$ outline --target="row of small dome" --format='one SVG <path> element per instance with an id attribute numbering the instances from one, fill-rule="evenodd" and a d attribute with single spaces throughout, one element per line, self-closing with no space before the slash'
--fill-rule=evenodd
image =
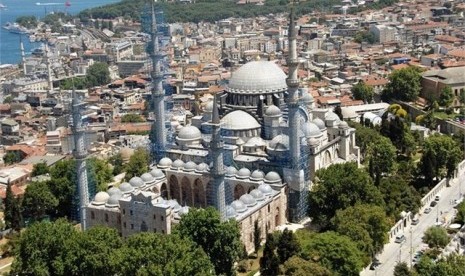
<path id="1" fill-rule="evenodd" d="M 251 191 L 247 194 L 242 195 L 239 199 L 234 201 L 226 207 L 226 218 L 234 218 L 235 216 L 245 212 L 249 208 L 251 208 L 255 206 L 266 199 L 267 196 L 272 196 L 273 191 L 270 185 L 266 184 L 260 184 L 258 188 Z"/>
<path id="2" fill-rule="evenodd" d="M 209 170 L 209 166 L 205 163 L 201 163 L 197 164 L 195 162 L 191 161 L 185 162 L 179 159 L 172 161 L 170 158 L 166 157 L 161 159 L 158 163 L 158 168 L 165 169 L 169 168 L 177 170 L 182 169 L 186 171 L 188 171 L 205 172 Z"/>

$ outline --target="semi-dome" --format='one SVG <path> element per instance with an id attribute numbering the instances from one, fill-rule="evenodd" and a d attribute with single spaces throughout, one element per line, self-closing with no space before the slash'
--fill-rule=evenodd
<path id="1" fill-rule="evenodd" d="M 134 187 L 130 184 L 127 182 L 123 182 L 119 187 L 119 188 L 123 194 L 127 194 L 133 191 L 134 189 Z"/>
<path id="2" fill-rule="evenodd" d="M 265 176 L 264 172 L 260 170 L 256 170 L 254 171 L 253 171 L 250 177 L 251 180 L 255 181 L 259 181 L 263 180 L 264 176 Z"/>
<path id="3" fill-rule="evenodd" d="M 122 191 L 116 187 L 110 187 L 112 188 L 108 189 L 107 193 L 111 196 L 110 197 L 115 194 L 120 194 L 121 196 L 122 192 Z"/>
<path id="4" fill-rule="evenodd" d="M 349 126 L 347 122 L 343 121 L 339 124 L 338 128 L 339 127 L 341 129 L 345 129 L 349 128 Z"/>
<path id="5" fill-rule="evenodd" d="M 239 69 L 232 73 L 227 90 L 228 92 L 235 93 L 259 94 L 270 93 L 274 93 L 287 90 L 286 75 L 280 67 L 273 62 L 267 61 L 252 61 L 240 67 Z"/>
<path id="6" fill-rule="evenodd" d="M 237 213 L 241 213 L 246 211 L 247 209 L 246 205 L 241 201 L 240 200 L 236 200 L 231 203 L 231 207 L 233 207 Z"/>
<path id="7" fill-rule="evenodd" d="M 251 207 L 257 204 L 257 203 L 254 197 L 249 194 L 245 194 L 240 197 L 240 201 L 246 205 L 246 206 Z"/>
<path id="8" fill-rule="evenodd" d="M 251 137 L 244 145 L 244 147 L 254 148 L 257 147 L 261 147 L 266 146 L 266 142 L 260 137 Z"/>
<path id="9" fill-rule="evenodd" d="M 106 207 L 112 208 L 120 206 L 119 205 L 119 200 L 121 197 L 121 195 L 119 194 L 115 194 L 111 196 L 110 197 L 107 201 L 106 203 Z"/>
<path id="10" fill-rule="evenodd" d="M 279 109 L 280 108 L 274 105 L 272 105 L 268 107 L 265 112 L 265 115 L 268 116 L 272 117 L 277 116 L 281 116 L 282 114 L 281 110 Z"/>
<path id="11" fill-rule="evenodd" d="M 334 121 L 336 125 L 340 123 L 340 119 L 338 115 L 331 111 L 326 114 L 325 119 L 326 122 L 330 121 Z"/>
<path id="12" fill-rule="evenodd" d="M 154 181 L 154 177 L 149 173 L 145 173 L 141 175 L 141 179 L 146 183 L 150 183 Z"/>
<path id="13" fill-rule="evenodd" d="M 149 173 L 156 179 L 160 179 L 165 177 L 165 176 L 162 170 L 156 168 L 154 169 Z"/>
<path id="14" fill-rule="evenodd" d="M 195 170 L 197 166 L 196 163 L 195 163 L 191 161 L 190 161 L 186 163 L 185 163 L 183 168 L 184 168 L 185 171 L 193 171 Z"/>
<path id="15" fill-rule="evenodd" d="M 132 177 L 129 181 L 129 183 L 132 187 L 137 188 L 144 186 L 144 182 L 140 177 L 134 176 L 136 177 Z"/>
<path id="16" fill-rule="evenodd" d="M 234 208 L 232 206 L 228 205 L 226 208 L 226 218 L 234 218 L 236 216 L 236 212 Z"/>
<path id="17" fill-rule="evenodd" d="M 244 111 L 240 110 L 236 110 L 234 111 L 229 113 L 224 116 L 221 120 L 223 123 L 223 128 L 229 130 L 245 130 L 256 129 L 261 127 L 257 120 L 251 115 Z"/>
<path id="18" fill-rule="evenodd" d="M 311 122 L 318 126 L 319 129 L 322 130 L 326 129 L 326 126 L 323 120 L 319 118 L 316 118 Z"/>
<path id="19" fill-rule="evenodd" d="M 305 136 L 306 137 L 316 137 L 321 136 L 322 133 L 321 132 L 319 127 L 315 124 L 311 122 L 308 122 L 303 125 L 302 129 Z"/>
<path id="20" fill-rule="evenodd" d="M 236 175 L 237 173 L 237 169 L 235 167 L 231 166 L 230 166 L 226 168 L 226 172 L 225 175 L 229 177 L 232 177 Z"/>
<path id="21" fill-rule="evenodd" d="M 280 134 L 275 137 L 269 142 L 268 147 L 269 150 L 278 151 L 287 151 L 289 148 L 289 138 L 288 136 L 284 134 Z"/>
<path id="22" fill-rule="evenodd" d="M 174 161 L 171 166 L 174 169 L 178 169 L 183 167 L 184 166 L 184 162 L 182 160 L 178 159 Z"/>
<path id="23" fill-rule="evenodd" d="M 250 171 L 248 168 L 242 168 L 237 172 L 236 177 L 242 179 L 250 177 L 251 172 Z"/>
<path id="24" fill-rule="evenodd" d="M 181 140 L 186 141 L 196 140 L 201 138 L 201 134 L 200 130 L 196 127 L 191 125 L 187 126 L 186 126 L 181 129 L 178 134 L 177 139 Z"/>
<path id="25" fill-rule="evenodd" d="M 95 195 L 94 200 L 92 203 L 94 205 L 102 205 L 106 203 L 106 202 L 109 198 L 110 197 L 108 193 L 103 191 L 102 191 L 100 192 L 99 192 Z"/>
<path id="26" fill-rule="evenodd" d="M 272 183 L 281 182 L 281 178 L 279 174 L 278 173 L 274 171 L 271 171 L 267 173 L 265 177 L 265 181 L 268 183 Z"/>
<path id="27" fill-rule="evenodd" d="M 203 172 L 208 171 L 208 165 L 205 163 L 201 163 L 197 165 L 195 169 L 195 171 L 199 172 Z"/>
<path id="28" fill-rule="evenodd" d="M 258 186 L 258 190 L 262 192 L 262 194 L 266 195 L 270 195 L 272 193 L 272 189 L 270 185 L 268 184 L 262 184 Z"/>
<path id="29" fill-rule="evenodd" d="M 251 191 L 250 194 L 256 201 L 263 201 L 265 198 L 263 194 L 260 190 L 256 189 L 255 189 Z"/>
<path id="30" fill-rule="evenodd" d="M 319 145 L 320 141 L 319 143 L 319 140 L 313 137 L 311 137 L 308 141 L 308 143 L 309 145 L 314 147 Z"/>
<path id="31" fill-rule="evenodd" d="M 172 160 L 169 158 L 167 157 L 165 157 L 161 159 L 158 164 L 158 167 L 163 168 L 167 168 L 171 166 L 172 164 Z"/>

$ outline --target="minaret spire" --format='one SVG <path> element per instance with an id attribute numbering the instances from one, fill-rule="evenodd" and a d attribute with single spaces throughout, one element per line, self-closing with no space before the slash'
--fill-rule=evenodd
<path id="1" fill-rule="evenodd" d="M 165 103 L 164 98 L 165 94 L 163 88 L 162 82 L 163 78 L 163 73 L 161 69 L 161 62 L 164 57 L 164 53 L 160 50 L 158 42 L 159 41 L 157 25 L 155 13 L 155 8 L 154 3 L 157 1 L 152 1 L 151 6 L 151 14 L 152 24 L 151 33 L 152 47 L 147 47 L 152 61 L 152 66 L 153 66 L 151 74 L 152 82 L 152 106 L 155 117 L 155 121 L 152 127 L 150 138 L 152 147 L 152 156 L 156 162 L 157 161 L 164 157 L 166 145 L 165 116 Z"/>
<path id="2" fill-rule="evenodd" d="M 53 85 L 52 74 L 50 58 L 50 52 L 48 44 L 48 39 L 45 44 L 45 54 L 47 70 L 48 79 L 47 77 L 48 85 L 48 91 L 50 95 L 53 90 Z"/>
<path id="3" fill-rule="evenodd" d="M 22 35 L 20 35 L 20 47 L 21 53 L 22 65 L 23 73 L 25 76 L 27 72 L 26 67 L 25 53 L 24 49 L 24 45 L 22 39 Z"/>
<path id="4" fill-rule="evenodd" d="M 221 125 L 217 101 L 217 97 L 215 94 L 213 105 L 212 119 L 211 123 L 212 131 L 212 135 L 210 145 L 210 154 L 212 159 L 212 163 L 210 171 L 213 179 L 214 189 L 214 205 L 219 212 L 222 220 L 226 220 L 226 207 L 225 184 L 224 178 L 225 176 L 224 162 L 223 155 L 223 142 L 221 136 Z"/>

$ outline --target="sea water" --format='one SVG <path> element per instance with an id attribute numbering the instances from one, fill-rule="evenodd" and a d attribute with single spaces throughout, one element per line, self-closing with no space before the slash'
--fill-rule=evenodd
<path id="1" fill-rule="evenodd" d="M 0 9 L 0 25 L 2 26 L 8 22 L 14 23 L 17 17 L 33 15 L 40 19 L 44 17 L 47 14 L 53 12 L 65 12 L 74 15 L 85 9 L 118 2 L 121 0 L 70 0 L 70 6 L 65 5 L 66 0 L 0 0 L 0 3 L 7 7 L 4 9 Z M 31 52 L 31 50 L 40 46 L 39 42 L 31 43 L 27 35 L 23 35 L 11 33 L 1 27 L 0 32 L 0 64 L 15 64 L 19 63 L 21 59 L 20 44 L 20 36 L 22 36 L 22 40 L 24 44 L 26 54 Z M 52 5 L 37 5 L 37 3 L 55 3 Z"/>

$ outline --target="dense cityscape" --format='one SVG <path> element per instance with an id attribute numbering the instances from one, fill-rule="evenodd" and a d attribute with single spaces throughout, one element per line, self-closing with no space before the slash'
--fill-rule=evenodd
<path id="1" fill-rule="evenodd" d="M 25 14 L 2 26 L 3 30 L 18 36 L 19 64 L 0 64 L 0 198 L 0 275 L 330 275 L 465 276 L 465 33 L 465 1 L 320 0 L 297 1 L 275 0 L 210 0 L 123 1 L 70 14 L 67 10 L 74 2 L 35 4 L 46 8 L 43 18 Z M 40 46 L 29 52 L 24 42 Z M 0 3 L 0 14 L 12 6 Z"/>

